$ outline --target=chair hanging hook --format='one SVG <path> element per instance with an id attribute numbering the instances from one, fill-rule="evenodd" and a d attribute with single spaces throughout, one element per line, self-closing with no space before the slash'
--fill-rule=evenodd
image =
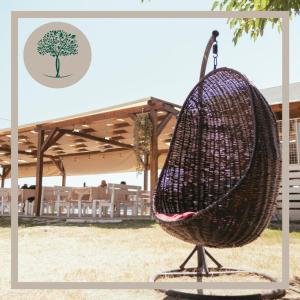
<path id="1" fill-rule="evenodd" d="M 219 35 L 219 32 L 216 30 L 214 30 L 207 44 L 203 57 L 201 67 L 200 75 L 199 80 L 203 79 L 205 75 L 206 68 L 207 62 L 211 49 L 212 47 L 213 49 L 214 66 L 214 70 L 215 70 L 217 66 L 217 62 L 218 50 L 217 40 L 216 40 Z"/>
<path id="2" fill-rule="evenodd" d="M 214 70 L 216 70 L 217 66 L 218 50 L 218 44 L 216 40 L 215 43 L 213 45 L 213 56 Z"/>

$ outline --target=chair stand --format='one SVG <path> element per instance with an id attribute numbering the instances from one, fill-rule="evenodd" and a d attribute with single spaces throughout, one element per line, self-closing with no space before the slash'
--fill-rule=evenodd
<path id="1" fill-rule="evenodd" d="M 203 277 L 208 277 L 210 278 L 225 275 L 246 274 L 251 275 L 255 275 L 268 280 L 271 282 L 276 282 L 276 280 L 268 275 L 254 271 L 248 271 L 229 268 L 225 268 L 202 246 L 197 245 L 188 256 L 178 269 L 162 272 L 154 276 L 150 281 L 155 283 L 158 279 L 180 277 L 186 276 L 197 278 L 197 282 L 202 282 Z M 274 299 L 278 299 L 284 297 L 285 293 L 285 290 L 280 289 L 269 291 L 271 292 L 256 294 L 223 296 L 221 295 L 204 295 L 202 289 L 198 290 L 198 294 L 187 293 L 174 290 L 164 290 L 160 289 L 157 291 L 163 292 L 171 298 L 169 299 L 199 299 L 203 300 L 222 299 L 236 299 L 251 300 Z M 197 268 L 184 268 L 196 252 L 197 258 Z M 214 263 L 216 267 L 208 267 L 207 262 L 207 257 Z"/>

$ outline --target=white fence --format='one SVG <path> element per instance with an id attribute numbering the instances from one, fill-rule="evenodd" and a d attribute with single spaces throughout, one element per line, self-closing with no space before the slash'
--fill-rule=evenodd
<path id="1" fill-rule="evenodd" d="M 300 165 L 290 165 L 289 168 L 289 193 L 290 221 L 300 221 Z M 282 188 L 280 188 L 280 190 L 278 198 L 278 211 L 281 212 L 282 204 Z"/>

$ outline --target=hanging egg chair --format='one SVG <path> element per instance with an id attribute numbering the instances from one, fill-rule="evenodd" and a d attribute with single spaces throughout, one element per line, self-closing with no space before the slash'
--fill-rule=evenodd
<path id="1" fill-rule="evenodd" d="M 207 276 L 213 271 L 219 271 L 223 274 L 234 270 L 225 269 L 204 247 L 225 248 L 243 246 L 257 239 L 269 223 L 276 206 L 276 198 L 280 183 L 281 161 L 279 142 L 275 118 L 268 104 L 260 92 L 244 75 L 230 68 L 216 68 L 217 47 L 216 40 L 218 32 L 214 31 L 205 51 L 201 71 L 200 80 L 188 95 L 179 115 L 165 163 L 160 174 L 154 195 L 153 209 L 156 220 L 166 232 L 184 241 L 195 245 L 194 249 L 179 269 L 158 274 L 153 281 L 163 276 L 177 276 L 188 275 Z M 207 60 L 212 46 L 214 54 L 215 69 L 204 76 Z M 193 269 L 186 269 L 185 265 L 196 251 L 198 255 L 198 267 Z M 207 256 L 216 264 L 216 268 L 208 268 L 206 261 Z M 284 295 L 284 290 L 271 291 L 277 298 Z M 250 298 L 254 299 L 277 299 L 275 298 Z M 272 281 L 270 277 L 265 277 Z"/>

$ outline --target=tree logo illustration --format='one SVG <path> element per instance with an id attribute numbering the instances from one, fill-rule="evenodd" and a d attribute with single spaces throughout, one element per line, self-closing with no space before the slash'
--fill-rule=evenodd
<path id="1" fill-rule="evenodd" d="M 33 80 L 44 86 L 52 88 L 65 88 L 73 85 L 80 81 L 86 74 L 91 64 L 92 55 L 90 42 L 84 32 L 72 24 L 63 22 L 49 22 L 39 26 L 33 31 L 29 35 L 24 45 L 24 51 L 23 53 L 24 63 L 29 74 Z"/>
<path id="2" fill-rule="evenodd" d="M 37 51 L 39 55 L 49 55 L 55 58 L 55 68 L 56 72 L 55 76 L 47 75 L 45 76 L 56 78 L 61 78 L 71 76 L 71 74 L 65 75 L 61 75 L 61 66 L 60 57 L 65 56 L 78 55 L 78 42 L 75 34 L 69 33 L 63 30 L 59 29 L 60 30 L 51 30 L 46 33 L 43 38 L 38 41 L 37 46 Z"/>

